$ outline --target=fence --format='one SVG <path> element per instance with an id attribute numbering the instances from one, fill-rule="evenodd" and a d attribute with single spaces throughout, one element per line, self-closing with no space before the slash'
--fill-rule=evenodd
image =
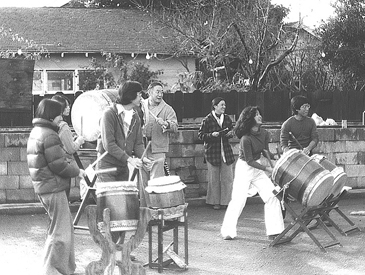
<path id="1" fill-rule="evenodd" d="M 238 117 L 243 108 L 249 105 L 258 105 L 262 109 L 264 116 L 264 121 L 269 122 L 283 122 L 291 115 L 290 104 L 290 99 L 294 94 L 287 90 L 273 90 L 275 91 L 255 92 L 236 92 L 238 91 L 205 93 L 198 91 L 191 93 L 181 93 L 183 92 L 169 93 L 164 95 L 165 101 L 173 107 L 177 114 L 179 123 L 184 118 L 192 118 L 203 117 L 210 112 L 212 99 L 219 96 L 225 99 L 227 107 L 226 113 Z M 316 113 L 324 119 L 331 118 L 337 121 L 344 119 L 351 121 L 362 121 L 362 114 L 365 109 L 365 95 L 362 89 L 348 91 L 316 92 L 306 94 L 311 103 L 311 112 Z M 32 111 L 24 112 L 14 110 L 0 110 L 0 126 L 31 126 L 31 117 L 43 96 L 33 96 Z M 72 103 L 81 93 L 78 92 L 74 95 L 66 95 Z M 69 116 L 66 122 L 71 123 Z M 53 95 L 45 95 L 45 97 L 50 97 Z"/>

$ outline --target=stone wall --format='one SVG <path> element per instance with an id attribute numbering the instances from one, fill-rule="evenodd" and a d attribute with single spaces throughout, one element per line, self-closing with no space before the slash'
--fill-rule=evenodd
<path id="1" fill-rule="evenodd" d="M 10 130 L 0 132 L 0 204 L 11 203 L 38 202 L 38 199 L 34 192 L 26 161 L 26 146 L 29 133 L 29 129 L 20 131 Z M 314 153 L 324 155 L 333 163 L 344 168 L 348 177 L 348 181 L 347 185 L 354 188 L 365 188 L 365 128 L 349 128 L 345 129 L 337 128 L 319 128 L 320 141 Z M 197 138 L 197 130 L 182 130 L 171 136 L 170 147 L 170 151 L 168 154 L 168 162 L 171 174 L 179 174 L 184 180 L 187 179 L 187 187 L 186 192 L 187 197 L 205 196 L 207 183 L 206 177 L 207 173 L 206 166 L 204 162 L 204 150 L 203 143 Z M 85 168 L 94 161 L 96 156 L 93 150 L 80 151 L 80 156 Z M 279 142 L 279 137 L 280 129 L 268 129 L 271 134 L 270 149 L 271 152 L 276 152 L 276 146 Z M 79 199 L 79 181 L 74 179 L 72 181 L 71 199 Z M 234 152 L 237 158 L 239 140 L 233 139 L 231 142 Z"/>

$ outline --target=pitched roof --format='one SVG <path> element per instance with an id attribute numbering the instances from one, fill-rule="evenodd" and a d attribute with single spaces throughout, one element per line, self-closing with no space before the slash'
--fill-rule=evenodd
<path id="1" fill-rule="evenodd" d="M 148 52 L 152 53 L 165 54 L 171 53 L 172 46 L 168 37 L 166 28 L 153 26 L 150 16 L 137 10 L 129 9 L 102 9 L 70 8 L 0 8 L 0 50 L 15 50 L 22 46 L 23 48 L 27 45 L 25 41 L 12 40 L 12 36 L 21 37 L 28 40 L 28 46 L 31 39 L 33 44 L 44 47 L 50 52 L 98 52 L 102 51 L 120 53 L 144 53 Z"/>

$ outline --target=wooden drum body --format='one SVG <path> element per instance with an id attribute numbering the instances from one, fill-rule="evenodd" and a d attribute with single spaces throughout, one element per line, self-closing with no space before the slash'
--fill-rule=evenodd
<path id="1" fill-rule="evenodd" d="M 103 223 L 103 213 L 104 209 L 109 208 L 110 210 L 110 223 L 111 231 L 136 231 L 139 218 L 139 207 L 138 190 L 133 182 L 116 182 L 99 182 L 96 190 L 97 202 L 97 219 L 99 230 L 104 232 Z"/>
<path id="2" fill-rule="evenodd" d="M 185 204 L 184 190 L 183 190 L 186 186 L 181 180 L 179 176 L 167 176 L 163 177 L 159 177 L 148 181 L 148 185 L 146 188 L 149 198 L 147 201 L 147 206 L 151 208 L 167 208 Z"/>
<path id="3" fill-rule="evenodd" d="M 325 156 L 317 154 L 316 154 L 312 156 L 313 159 L 321 165 L 333 175 L 334 179 L 334 183 L 330 191 L 330 195 L 331 194 L 335 197 L 340 194 L 347 181 L 347 175 L 342 167 L 338 167 L 327 159 Z"/>
<path id="4" fill-rule="evenodd" d="M 289 182 L 289 186 L 287 192 L 305 206 L 310 207 L 319 205 L 329 194 L 334 182 L 334 178 L 330 172 L 322 167 L 321 165 L 308 156 L 296 149 L 292 149 L 283 154 L 282 156 L 277 162 L 273 170 L 272 177 L 277 184 L 282 187 Z"/>
<path id="5" fill-rule="evenodd" d="M 85 140 L 91 142 L 96 140 L 100 134 L 99 123 L 102 116 L 103 112 L 107 107 L 112 105 L 116 101 L 118 94 L 118 90 L 107 89 L 102 90 L 85 91 L 82 95 L 78 96 L 73 104 L 71 112 L 71 119 L 73 127 L 75 131 L 79 136 L 83 136 Z"/>

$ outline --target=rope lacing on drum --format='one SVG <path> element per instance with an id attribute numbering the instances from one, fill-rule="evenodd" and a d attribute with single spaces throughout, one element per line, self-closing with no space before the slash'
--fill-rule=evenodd
<path id="1" fill-rule="evenodd" d="M 283 185 L 276 195 L 275 196 L 282 192 L 281 205 L 282 209 L 285 210 L 284 201 L 286 189 L 289 188 L 290 184 L 297 178 L 304 168 L 312 159 L 310 158 L 311 159 L 307 160 L 299 171 L 290 181 Z"/>

